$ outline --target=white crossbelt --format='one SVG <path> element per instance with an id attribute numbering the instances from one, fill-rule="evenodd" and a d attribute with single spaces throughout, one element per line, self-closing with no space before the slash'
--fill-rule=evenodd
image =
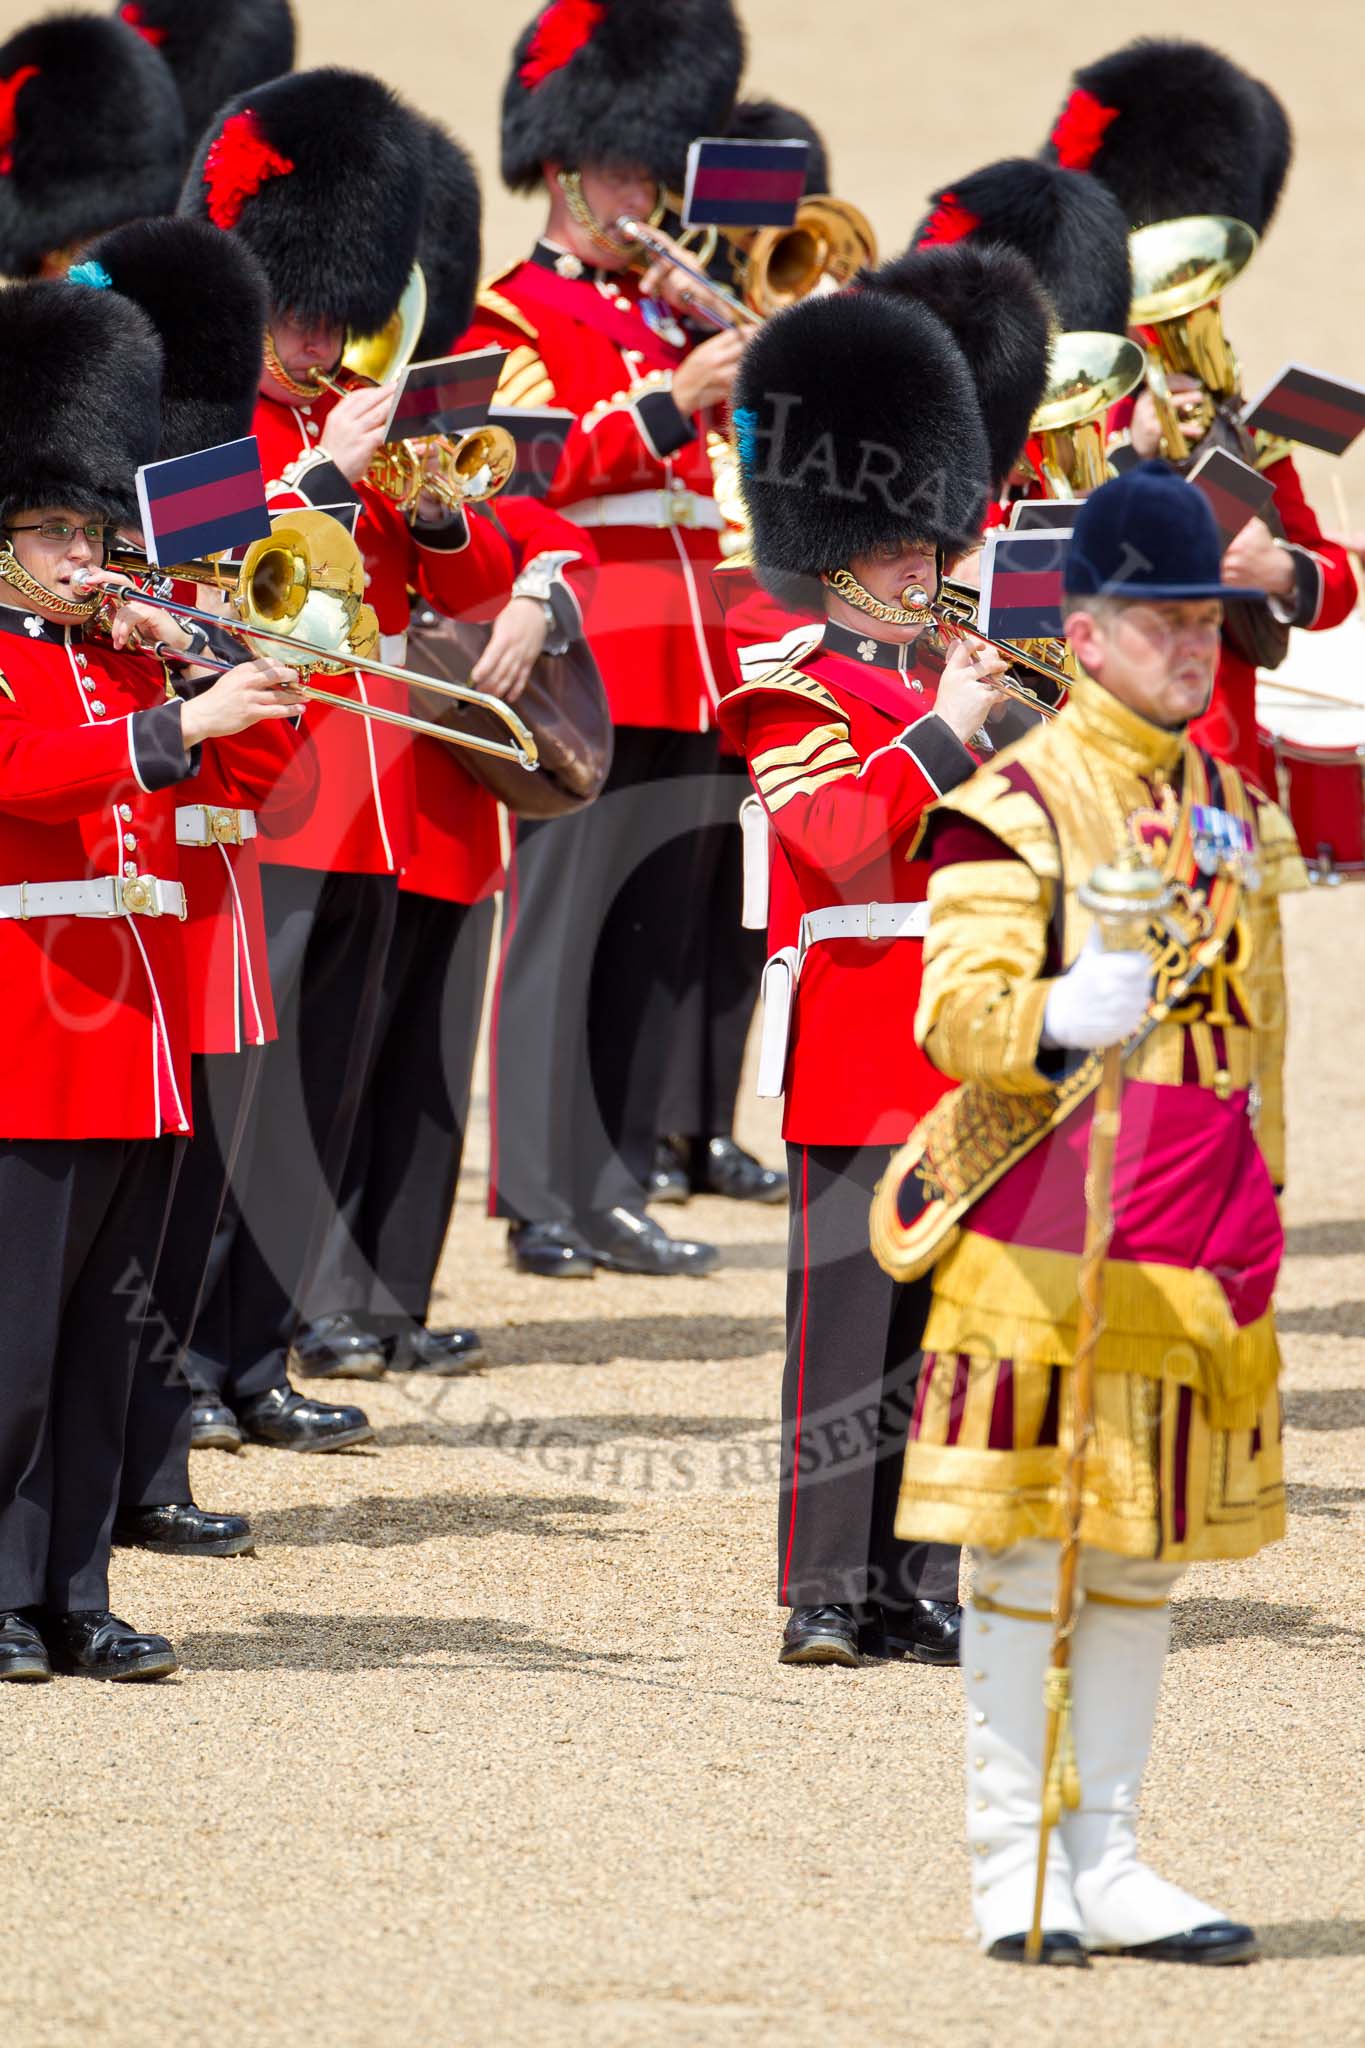
<path id="1" fill-rule="evenodd" d="M 76 881 L 0 885 L 0 919 L 22 921 L 57 916 L 109 919 L 127 915 L 186 918 L 185 892 L 181 883 L 164 881 L 152 876 L 106 877 Z"/>
<path id="2" fill-rule="evenodd" d="M 686 490 L 650 490 L 630 493 L 612 494 L 586 499 L 560 509 L 563 517 L 580 526 L 632 527 L 664 529 L 676 527 L 722 531 L 726 521 L 712 498 Z"/>
<path id="3" fill-rule="evenodd" d="M 836 940 L 885 941 L 925 937 L 929 927 L 929 904 L 921 902 L 905 904 L 869 904 L 829 906 L 806 913 L 800 923 L 798 945 L 783 948 L 766 963 L 761 988 L 763 1006 L 756 1093 L 771 1100 L 783 1095 L 795 995 L 804 959 L 811 945 Z"/>
<path id="4" fill-rule="evenodd" d="M 176 841 L 180 845 L 200 847 L 223 845 L 240 845 L 256 837 L 258 828 L 255 813 L 249 810 L 222 808 L 203 804 L 177 807 L 175 814 Z"/>

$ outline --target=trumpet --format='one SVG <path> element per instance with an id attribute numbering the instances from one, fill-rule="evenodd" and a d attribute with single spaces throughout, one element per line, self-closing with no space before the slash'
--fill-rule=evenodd
<path id="1" fill-rule="evenodd" d="M 630 215 L 622 214 L 614 221 L 614 229 L 624 242 L 643 250 L 653 260 L 665 261 L 691 279 L 729 311 L 730 318 L 699 304 L 695 309 L 719 326 L 732 331 L 743 331 L 761 324 L 761 317 L 725 287 L 714 283 L 705 271 L 680 256 L 669 243 L 649 225 Z"/>
<path id="2" fill-rule="evenodd" d="M 510 706 L 473 686 L 429 677 L 373 658 L 380 639 L 376 614 L 363 600 L 365 568 L 358 546 L 341 523 L 322 512 L 299 510 L 248 549 L 234 584 L 194 574 L 206 563 L 181 564 L 174 573 L 188 580 L 214 581 L 227 594 L 236 617 L 159 596 L 152 601 L 175 616 L 233 633 L 252 654 L 286 659 L 304 677 L 357 673 L 410 684 L 432 695 L 448 697 L 491 718 L 507 737 L 497 738 L 346 697 L 304 680 L 299 690 L 312 701 L 535 769 L 539 751 L 532 731 Z M 111 556 L 112 566 L 146 573 L 152 565 L 125 549 Z M 138 586 L 98 586 L 112 598 L 146 598 Z M 196 665 L 224 669 L 230 665 L 207 660 Z M 72 584 L 84 589 L 86 580 L 78 571 Z"/>
<path id="3" fill-rule="evenodd" d="M 504 489 L 516 470 L 516 440 L 506 429 L 485 425 L 456 438 L 438 436 L 425 443 L 406 441 L 382 444 L 366 473 L 366 481 L 407 515 L 427 491 L 449 510 L 489 500 Z M 391 382 L 402 374 L 414 357 L 427 314 L 427 288 L 421 265 L 415 262 L 397 309 L 384 329 L 373 335 L 348 337 L 339 366 L 353 381 L 349 383 L 316 367 L 309 374 L 310 384 L 345 397 L 352 390 Z M 437 453 L 436 468 L 429 469 L 424 448 Z"/>
<path id="4" fill-rule="evenodd" d="M 906 610 L 924 610 L 952 636 L 969 635 L 1001 652 L 1012 666 L 1023 667 L 1047 679 L 1058 693 L 1057 700 L 1049 702 L 1016 678 L 1005 676 L 1000 683 L 1006 694 L 1046 719 L 1056 718 L 1078 673 L 1075 657 L 1062 641 L 1048 640 L 1009 642 L 987 633 L 978 626 L 980 594 L 969 586 L 944 578 L 934 599 L 921 587 L 913 584 L 903 593 L 902 602 Z"/>
<path id="5" fill-rule="evenodd" d="M 825 287 L 838 289 L 852 282 L 863 267 L 877 264 L 879 247 L 870 223 L 858 207 L 827 194 L 805 195 L 790 226 L 763 229 L 707 228 L 693 252 L 703 270 L 708 271 L 722 240 L 731 247 L 740 300 L 756 317 L 765 318 Z M 679 241 L 686 251 L 693 230 L 687 230 Z"/>
<path id="6" fill-rule="evenodd" d="M 437 435 L 424 442 L 409 440 L 383 443 L 371 461 L 364 480 L 408 514 L 424 493 L 429 493 L 450 511 L 489 500 L 504 490 L 515 472 L 517 456 L 515 439 L 507 429 L 489 424 L 470 430 L 457 438 Z M 349 385 L 316 367 L 308 374 L 315 385 L 343 396 L 364 386 L 364 378 Z M 428 467 L 428 456 L 434 451 L 436 467 Z"/>

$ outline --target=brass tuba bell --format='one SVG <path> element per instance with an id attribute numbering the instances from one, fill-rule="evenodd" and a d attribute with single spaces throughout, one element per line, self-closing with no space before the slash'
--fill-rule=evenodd
<path id="1" fill-rule="evenodd" d="M 1129 238 L 1135 288 L 1129 322 L 1153 358 L 1152 384 L 1162 416 L 1168 451 L 1178 461 L 1187 453 L 1165 379 L 1171 371 L 1196 377 L 1205 394 L 1187 418 L 1197 418 L 1202 432 L 1210 425 L 1217 400 L 1235 396 L 1240 388 L 1239 365 L 1224 332 L 1220 302 L 1222 293 L 1244 270 L 1259 246 L 1256 232 L 1242 221 L 1223 216 L 1193 215 L 1157 223 L 1135 231 Z"/>
<path id="2" fill-rule="evenodd" d="M 1058 334 L 1053 340 L 1045 395 L 1031 422 L 1030 433 L 1040 439 L 1043 449 L 1043 477 L 1053 498 L 1070 501 L 1102 485 L 1111 475 L 1106 456 L 1106 416 L 1111 407 L 1130 394 L 1142 382 L 1145 364 L 1142 348 L 1128 338 L 1100 331 L 1072 330 Z"/>

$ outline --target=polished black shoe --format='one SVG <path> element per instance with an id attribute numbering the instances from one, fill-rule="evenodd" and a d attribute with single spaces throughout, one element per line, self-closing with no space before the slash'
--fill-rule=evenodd
<path id="1" fill-rule="evenodd" d="M 389 1369 L 394 1372 L 413 1372 L 444 1376 L 454 1376 L 471 1370 L 484 1359 L 484 1346 L 477 1331 L 462 1328 L 429 1329 L 419 1324 L 412 1323 L 389 1340 Z"/>
<path id="2" fill-rule="evenodd" d="M 597 1261 L 577 1230 L 568 1223 L 556 1221 L 534 1221 L 512 1224 L 509 1228 L 507 1244 L 508 1260 L 519 1272 L 555 1279 L 590 1279 L 596 1276 Z"/>
<path id="3" fill-rule="evenodd" d="M 172 1644 L 161 1636 L 139 1632 L 104 1608 L 46 1617 L 41 1627 L 54 1672 L 117 1681 L 149 1681 L 169 1676 L 179 1668 Z"/>
<path id="4" fill-rule="evenodd" d="M 785 1628 L 778 1662 L 785 1664 L 810 1665 L 834 1665 L 857 1669 L 863 1663 L 859 1650 L 859 1627 L 853 1608 L 838 1604 L 793 1609 Z"/>
<path id="5" fill-rule="evenodd" d="M 331 1406 L 302 1397 L 290 1387 L 276 1388 L 242 1403 L 236 1414 L 246 1438 L 252 1442 L 296 1452 L 333 1452 L 370 1439 L 374 1432 L 364 1412 L 356 1406 Z"/>
<path id="6" fill-rule="evenodd" d="M 40 1634 L 32 1622 L 20 1612 L 0 1612 L 0 1680 L 31 1683 L 49 1680 L 52 1676 L 51 1664 Z"/>
<path id="7" fill-rule="evenodd" d="M 158 1554 L 224 1557 L 254 1553 L 254 1541 L 248 1520 L 241 1516 L 210 1513 L 192 1502 L 120 1509 L 114 1522 L 113 1541 L 116 1546 L 141 1548 Z"/>
<path id="8" fill-rule="evenodd" d="M 765 1166 L 731 1137 L 711 1137 L 704 1145 L 695 1144 L 692 1149 L 692 1187 L 694 1192 L 715 1194 L 733 1200 L 775 1205 L 787 1201 L 788 1179 L 785 1173 Z"/>
<path id="9" fill-rule="evenodd" d="M 961 1607 L 956 1603 L 920 1598 L 907 1609 L 869 1609 L 860 1629 L 860 1646 L 866 1654 L 879 1659 L 907 1659 L 931 1665 L 954 1666 L 960 1663 Z"/>
<path id="10" fill-rule="evenodd" d="M 653 1277 L 700 1276 L 710 1273 L 720 1261 L 715 1245 L 670 1236 L 660 1225 L 642 1212 L 618 1206 L 606 1212 L 595 1212 L 579 1226 L 595 1260 L 606 1270 Z"/>
<path id="11" fill-rule="evenodd" d="M 1045 1965 L 1089 1968 L 1089 1959 L 1079 1938 L 1071 1933 L 1043 1929 L 1039 1962 Z M 1026 1934 L 1020 1933 L 1000 1938 L 990 1945 L 986 1953 L 990 1959 L 1024 1965 L 1030 1960 L 1026 1952 Z"/>
<path id="12" fill-rule="evenodd" d="M 1259 1959 L 1259 1948 L 1254 1930 L 1248 1926 L 1228 1921 L 1215 1921 L 1151 1942 L 1126 1946 L 1114 1952 L 1127 1957 L 1163 1962 L 1210 1966 L 1246 1964 Z"/>
<path id="13" fill-rule="evenodd" d="M 303 1377 L 378 1379 L 384 1375 L 388 1363 L 386 1342 L 359 1317 L 343 1310 L 328 1314 L 301 1325 L 294 1337 L 287 1364 Z"/>
<path id="14" fill-rule="evenodd" d="M 230 1452 L 239 1451 L 244 1440 L 242 1431 L 232 1410 L 217 1396 L 195 1395 L 192 1407 L 191 1449 L 215 1449 Z"/>
<path id="15" fill-rule="evenodd" d="M 686 1204 L 692 1192 L 688 1162 L 690 1147 L 685 1139 L 664 1138 L 658 1142 L 648 1183 L 647 1198 L 650 1204 Z"/>

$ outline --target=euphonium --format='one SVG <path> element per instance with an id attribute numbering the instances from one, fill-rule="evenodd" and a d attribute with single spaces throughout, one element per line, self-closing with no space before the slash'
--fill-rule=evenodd
<path id="1" fill-rule="evenodd" d="M 1220 302 L 1222 292 L 1246 268 L 1258 246 L 1257 234 L 1246 223 L 1222 216 L 1196 215 L 1157 223 L 1135 231 L 1130 238 L 1134 284 L 1130 323 L 1155 362 L 1149 377 L 1161 416 L 1164 454 L 1179 462 L 1188 454 L 1177 406 L 1165 382 L 1168 372 L 1182 372 L 1196 377 L 1204 390 L 1195 402 L 1184 401 L 1184 419 L 1207 431 L 1219 400 L 1234 397 L 1240 388 L 1239 366 L 1223 329 Z"/>
<path id="2" fill-rule="evenodd" d="M 1042 477 L 1053 499 L 1074 500 L 1103 484 L 1111 476 L 1106 454 L 1106 415 L 1111 407 L 1130 394 L 1143 379 L 1145 364 L 1142 349 L 1127 338 L 1098 331 L 1074 330 L 1058 334 L 1053 341 L 1045 395 L 1031 422 L 1030 432 L 1042 442 Z"/>

